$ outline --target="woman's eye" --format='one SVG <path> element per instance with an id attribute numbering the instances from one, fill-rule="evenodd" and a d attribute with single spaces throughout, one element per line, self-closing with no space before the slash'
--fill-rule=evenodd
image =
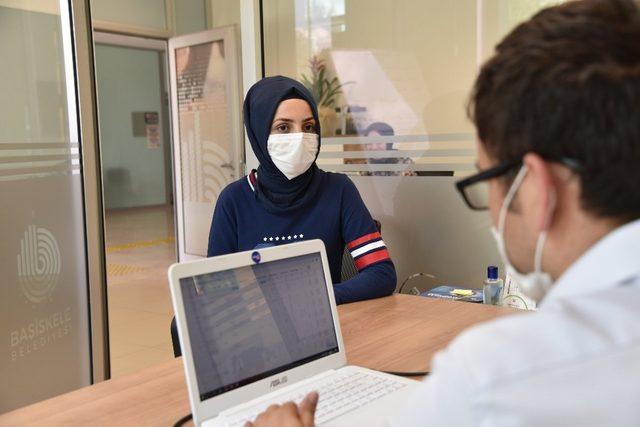
<path id="1" fill-rule="evenodd" d="M 304 127 L 304 131 L 308 133 L 314 133 L 315 131 L 315 125 L 311 123 L 306 123 Z"/>
<path id="2" fill-rule="evenodd" d="M 282 133 L 286 133 L 288 130 L 288 125 L 286 124 L 281 124 L 277 126 L 276 127 L 275 131 Z"/>

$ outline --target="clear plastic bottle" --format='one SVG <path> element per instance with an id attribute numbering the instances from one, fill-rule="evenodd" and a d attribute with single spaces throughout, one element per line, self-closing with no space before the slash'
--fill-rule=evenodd
<path id="1" fill-rule="evenodd" d="M 487 277 L 483 285 L 483 303 L 493 305 L 500 305 L 503 285 L 503 280 L 498 277 L 498 266 L 489 266 L 487 269 Z"/>

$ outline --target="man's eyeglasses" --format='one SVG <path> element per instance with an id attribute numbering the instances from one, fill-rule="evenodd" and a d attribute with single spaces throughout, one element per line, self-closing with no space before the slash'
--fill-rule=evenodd
<path id="1" fill-rule="evenodd" d="M 508 161 L 501 163 L 496 166 L 478 173 L 456 182 L 456 186 L 468 207 L 474 210 L 486 210 L 489 206 L 488 202 L 489 196 L 489 180 L 502 176 L 522 165 L 522 159 L 514 161 Z M 572 170 L 577 171 L 581 169 L 580 163 L 575 160 L 567 158 L 562 158 L 557 161 Z"/>

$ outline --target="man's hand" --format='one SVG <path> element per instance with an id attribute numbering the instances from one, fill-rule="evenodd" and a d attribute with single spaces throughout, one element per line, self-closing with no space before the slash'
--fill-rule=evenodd
<path id="1" fill-rule="evenodd" d="M 307 395 L 298 407 L 293 402 L 289 402 L 282 405 L 272 405 L 264 412 L 258 416 L 254 422 L 247 422 L 245 427 L 314 427 L 314 417 L 319 397 L 318 392 L 312 392 Z"/>

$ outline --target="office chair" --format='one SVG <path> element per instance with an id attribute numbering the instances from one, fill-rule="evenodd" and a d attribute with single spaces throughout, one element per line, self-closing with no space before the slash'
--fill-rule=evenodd
<path id="1" fill-rule="evenodd" d="M 175 358 L 182 356 L 182 353 L 180 345 L 177 327 L 175 316 L 172 319 L 170 328 L 172 344 L 174 355 Z"/>
<path id="2" fill-rule="evenodd" d="M 356 276 L 358 272 L 353 259 L 347 246 L 344 248 L 341 274 L 341 283 Z M 175 357 L 179 357 L 182 355 L 177 328 L 175 316 L 174 316 L 171 322 L 170 330 L 174 355 Z M 374 219 L 378 232 L 381 232 L 381 223 Z"/>

